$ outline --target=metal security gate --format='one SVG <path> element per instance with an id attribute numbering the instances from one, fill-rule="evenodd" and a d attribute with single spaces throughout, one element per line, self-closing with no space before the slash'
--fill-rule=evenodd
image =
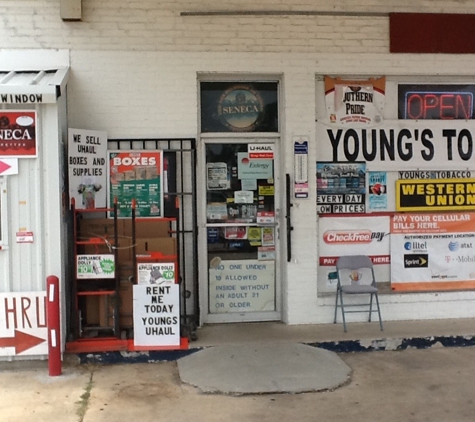
<path id="1" fill-rule="evenodd" d="M 164 170 L 167 174 L 166 186 L 164 194 L 164 217 L 176 218 L 176 232 L 179 268 L 181 317 L 182 336 L 187 336 L 192 340 L 196 339 L 196 331 L 199 321 L 198 270 L 197 221 L 196 174 L 196 138 L 175 138 L 171 139 L 108 139 L 108 150 L 162 150 L 164 155 Z"/>

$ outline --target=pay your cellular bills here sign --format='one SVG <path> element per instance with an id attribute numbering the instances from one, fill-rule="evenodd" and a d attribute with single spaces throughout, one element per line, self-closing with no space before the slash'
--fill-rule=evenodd
<path id="1" fill-rule="evenodd" d="M 393 290 L 419 291 L 424 290 L 459 290 L 475 288 L 475 213 L 468 212 L 460 213 L 407 213 L 394 215 L 391 219 L 391 286 Z"/>

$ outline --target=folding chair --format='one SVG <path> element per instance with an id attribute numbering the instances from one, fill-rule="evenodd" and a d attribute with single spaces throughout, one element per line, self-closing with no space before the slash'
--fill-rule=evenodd
<path id="1" fill-rule="evenodd" d="M 341 307 L 344 330 L 347 333 L 345 313 L 356 313 L 369 312 L 369 322 L 371 322 L 371 317 L 373 312 L 377 312 L 379 317 L 380 330 L 383 331 L 383 324 L 382 322 L 378 294 L 372 261 L 368 256 L 362 255 L 353 255 L 349 256 L 343 256 L 338 259 L 336 264 L 337 276 L 337 287 L 334 318 L 334 323 L 337 323 L 337 309 Z M 365 303 L 351 304 L 344 304 L 343 297 L 346 295 L 366 295 L 370 295 L 370 300 L 369 304 Z M 357 309 L 350 310 L 355 307 L 368 307 L 365 310 Z M 373 309 L 373 295 L 375 299 L 377 309 Z M 345 309 L 345 306 L 351 309 Z"/>

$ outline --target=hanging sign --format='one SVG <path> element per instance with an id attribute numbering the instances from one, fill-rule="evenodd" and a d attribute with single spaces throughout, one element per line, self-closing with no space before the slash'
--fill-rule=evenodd
<path id="1" fill-rule="evenodd" d="M 294 140 L 294 198 L 308 198 L 309 194 L 308 175 L 308 137 L 295 137 Z"/>
<path id="2" fill-rule="evenodd" d="M 150 285 L 154 284 L 156 285 L 171 284 L 175 283 L 175 265 L 173 262 L 163 263 L 153 262 L 155 263 L 140 263 L 137 265 L 138 283 L 140 285 Z"/>
<path id="3" fill-rule="evenodd" d="M 134 345 L 139 346 L 180 346 L 180 320 L 179 297 L 179 284 L 171 284 L 158 286 L 154 285 L 133 285 L 133 307 L 134 329 Z"/>
<path id="4" fill-rule="evenodd" d="M 92 209 L 106 206 L 106 195 L 107 173 L 106 157 L 107 151 L 107 133 L 102 131 L 96 131 L 77 129 L 68 129 L 68 148 L 69 188 L 70 198 L 75 198 L 75 205 L 77 209 Z"/>
<path id="5" fill-rule="evenodd" d="M 112 205 L 117 197 L 118 207 L 118 217 L 130 217 L 132 201 L 136 200 L 136 217 L 163 217 L 163 151 L 108 151 L 109 172 L 110 182 L 110 192 L 109 203 Z"/>
<path id="6" fill-rule="evenodd" d="M 238 153 L 238 179 L 269 179 L 273 178 L 273 161 L 266 159 L 250 159 L 248 153 Z"/>
<path id="7" fill-rule="evenodd" d="M 37 157 L 38 153 L 36 126 L 37 115 L 35 111 L 27 110 L 22 111 L 18 110 L 11 111 L 9 110 L 0 110 L 0 157 L 17 158 L 32 158 Z"/>

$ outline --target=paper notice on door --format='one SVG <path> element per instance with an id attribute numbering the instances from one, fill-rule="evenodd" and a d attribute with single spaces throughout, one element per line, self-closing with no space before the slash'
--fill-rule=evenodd
<path id="1" fill-rule="evenodd" d="M 235 191 L 234 194 L 234 202 L 237 203 L 252 204 L 253 202 L 253 196 L 254 196 L 252 191 Z"/>

